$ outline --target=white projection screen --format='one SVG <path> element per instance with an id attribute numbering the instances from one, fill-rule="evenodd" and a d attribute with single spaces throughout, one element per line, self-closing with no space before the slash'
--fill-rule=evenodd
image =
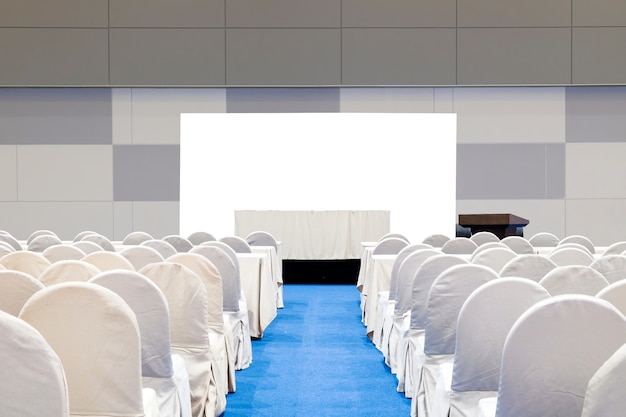
<path id="1" fill-rule="evenodd" d="M 415 244 L 434 232 L 454 237 L 456 221 L 456 114 L 389 113 L 226 113 L 181 114 L 180 234 L 186 236 L 196 231 L 207 231 L 217 237 L 234 235 L 234 210 L 385 210 L 390 212 L 390 231 L 405 234 Z"/>

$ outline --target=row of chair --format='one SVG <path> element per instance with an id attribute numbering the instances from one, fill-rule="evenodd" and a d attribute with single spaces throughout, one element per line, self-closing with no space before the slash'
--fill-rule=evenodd
<path id="1" fill-rule="evenodd" d="M 595 302 L 600 298 L 610 300 L 612 310 L 626 307 L 626 255 L 609 254 L 595 259 L 587 248 L 575 250 L 586 251 L 592 261 L 559 264 L 547 256 L 534 253 L 519 254 L 510 249 L 484 241 L 479 247 L 487 246 L 470 257 L 443 253 L 441 249 L 425 243 L 410 245 L 406 239 L 404 244 L 395 242 L 397 256 L 392 268 L 388 302 L 380 299 L 376 326 L 373 341 L 382 352 L 387 364 L 398 379 L 397 389 L 412 399 L 412 415 L 463 416 L 478 415 L 478 399 L 498 391 L 501 354 L 494 348 L 503 346 L 506 331 L 523 312 L 543 299 L 558 300 L 568 306 L 568 299 L 584 298 L 583 305 L 591 298 Z M 556 241 L 561 250 L 577 242 Z M 381 240 L 396 239 L 403 240 L 401 236 L 388 236 Z M 608 343 L 608 351 L 615 351 L 618 346 Z M 491 252 L 500 252 L 499 256 L 479 255 Z M 521 412 L 504 415 L 528 415 Z M 384 251 L 389 254 L 394 252 L 388 248 Z"/>

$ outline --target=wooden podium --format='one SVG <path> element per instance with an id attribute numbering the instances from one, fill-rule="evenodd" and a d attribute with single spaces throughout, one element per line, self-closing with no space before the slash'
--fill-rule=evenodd
<path id="1" fill-rule="evenodd" d="M 466 228 L 470 228 L 472 233 L 483 231 L 492 232 L 501 239 L 507 236 L 524 236 L 517 230 L 529 224 L 529 220 L 523 218 L 512 214 L 459 214 L 458 224 Z"/>

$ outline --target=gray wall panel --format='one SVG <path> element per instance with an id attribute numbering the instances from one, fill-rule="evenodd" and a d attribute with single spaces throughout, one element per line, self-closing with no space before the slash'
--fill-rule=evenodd
<path id="1" fill-rule="evenodd" d="M 504 145 L 488 144 L 457 144 L 457 199 L 535 199 L 546 198 L 546 145 L 532 144 L 508 144 Z"/>
<path id="2" fill-rule="evenodd" d="M 238 113 L 261 112 L 266 113 L 287 112 L 338 112 L 340 107 L 339 88 L 231 88 L 226 91 L 227 113 Z"/>
<path id="3" fill-rule="evenodd" d="M 515 0 L 475 0 L 471 1 L 457 1 L 458 13 L 458 27 L 569 27 L 571 20 L 571 0 L 527 0 L 523 1 Z"/>
<path id="4" fill-rule="evenodd" d="M 565 169 L 566 159 L 565 144 L 546 144 L 546 166 L 547 170 L 546 185 L 546 197 L 550 199 L 561 199 L 565 197 Z"/>
<path id="5" fill-rule="evenodd" d="M 226 45 L 227 73 L 226 80 L 229 85 L 335 85 L 340 83 L 340 29 L 228 29 Z"/>
<path id="6" fill-rule="evenodd" d="M 0 5 L 0 27 L 104 27 L 108 27 L 108 0 L 56 0 L 52 1 L 42 0 L 1 0 Z"/>
<path id="7" fill-rule="evenodd" d="M 626 26 L 626 3 L 622 0 L 596 0 L 592 1 L 586 0 L 572 0 L 572 22 L 573 26 Z"/>
<path id="8" fill-rule="evenodd" d="M 399 88 L 395 87 L 379 88 L 374 89 L 370 88 L 358 88 L 344 88 L 340 90 L 341 98 L 341 111 L 346 112 L 397 113 L 432 113 L 434 110 L 433 98 L 435 97 L 434 88 Z"/>
<path id="9" fill-rule="evenodd" d="M 342 0 L 342 22 L 344 27 L 456 27 L 456 0 Z"/>
<path id="10" fill-rule="evenodd" d="M 180 145 L 114 145 L 113 149 L 114 201 L 178 201 L 180 197 Z"/>
<path id="11" fill-rule="evenodd" d="M 278 28 L 298 28 L 302 27 L 315 28 L 338 28 L 341 24 L 341 15 L 340 0 L 318 0 L 314 1 L 306 0 L 226 0 L 226 27 L 236 27 L 259 28 L 263 27 Z"/>
<path id="12" fill-rule="evenodd" d="M 626 83 L 626 27 L 617 28 L 574 28 L 572 35 L 573 40 L 572 63 L 572 83 L 577 84 L 599 84 Z"/>
<path id="13" fill-rule="evenodd" d="M 1 88 L 0 96 L 0 144 L 112 144 L 112 119 L 111 90 L 98 88 L 62 88 L 48 89 L 26 88 L 19 89 L 11 88 Z"/>
<path id="14" fill-rule="evenodd" d="M 621 86 L 609 87 L 567 87 L 566 92 L 566 142 L 626 142 L 626 116 L 626 87 Z"/>
<path id="15" fill-rule="evenodd" d="M 179 233 L 180 206 L 179 202 L 162 202 L 133 202 L 133 230 L 139 230 L 147 232 L 156 238 L 161 238 L 170 235 Z"/>
<path id="16" fill-rule="evenodd" d="M 110 29 L 110 59 L 111 85 L 223 85 L 225 81 L 224 54 L 224 29 L 162 29 Z"/>
<path id="17" fill-rule="evenodd" d="M 457 80 L 458 84 L 477 85 L 511 84 L 568 84 L 571 80 L 570 28 L 497 28 L 481 29 L 458 29 L 458 71 Z"/>
<path id="18" fill-rule="evenodd" d="M 12 201 L 17 200 L 17 146 L 8 145 L 6 146 L 0 146 L 0 178 L 2 179 L 0 182 L 0 201 Z"/>
<path id="19" fill-rule="evenodd" d="M 449 85 L 455 83 L 455 29 L 421 29 L 344 29 L 342 40 L 342 81 L 344 85 Z"/>
<path id="20" fill-rule="evenodd" d="M 32 28 L 0 29 L 0 54 L 3 58 L 0 67 L 0 85 L 19 85 L 23 86 L 34 85 L 50 86 L 77 85 L 108 85 L 108 29 L 68 29 L 52 28 L 48 29 Z"/>
<path id="21" fill-rule="evenodd" d="M 177 27 L 181 28 L 190 27 L 198 28 L 217 27 L 224 27 L 225 23 L 224 12 L 224 0 L 179 0 L 175 1 L 167 0 L 110 0 L 110 27 Z"/>

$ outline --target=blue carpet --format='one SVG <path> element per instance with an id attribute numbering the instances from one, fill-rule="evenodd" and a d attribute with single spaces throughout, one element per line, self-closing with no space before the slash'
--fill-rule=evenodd
<path id="1" fill-rule="evenodd" d="M 410 416 L 410 400 L 395 391 L 397 380 L 384 363 L 383 357 L 367 337 L 361 318 L 359 293 L 354 285 L 284 285 L 284 307 L 266 331 L 263 338 L 252 342 L 253 360 L 250 368 L 236 372 L 237 392 L 228 395 L 225 417 L 246 416 L 298 417 L 371 416 Z"/>

